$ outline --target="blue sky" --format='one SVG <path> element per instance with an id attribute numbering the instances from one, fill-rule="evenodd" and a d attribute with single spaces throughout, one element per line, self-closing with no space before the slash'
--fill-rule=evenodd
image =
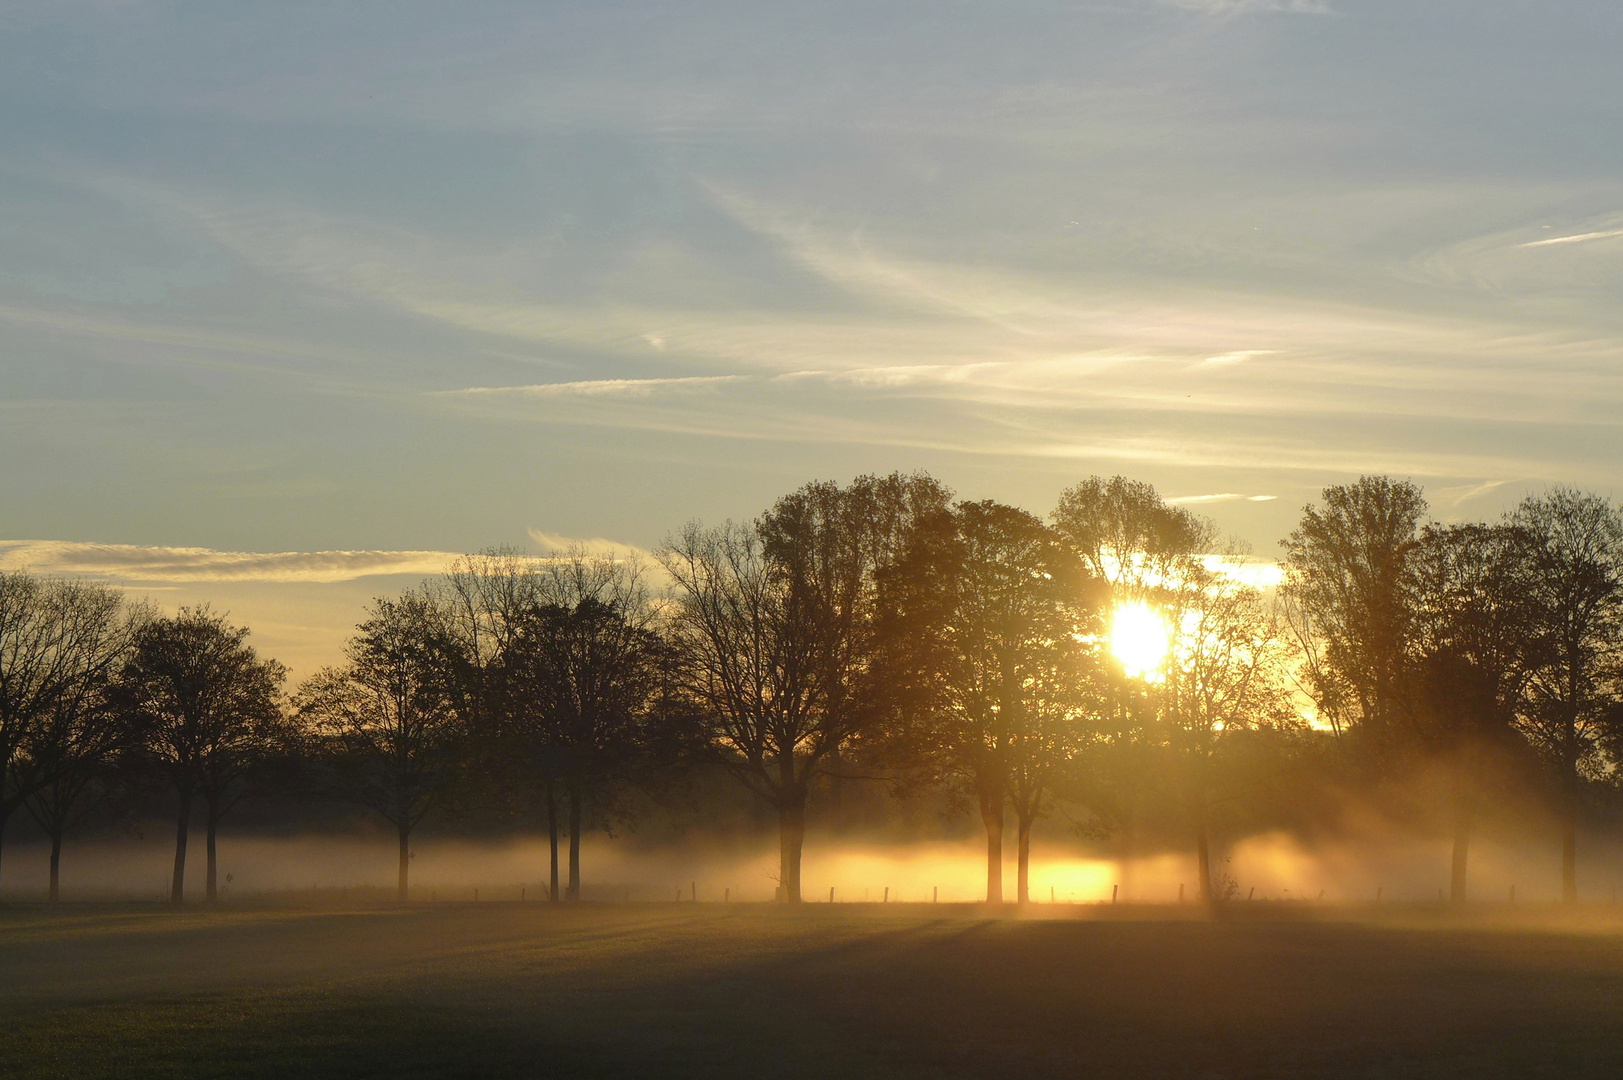
<path id="1" fill-rule="evenodd" d="M 926 467 L 969 497 L 997 496 L 1045 512 L 1063 487 L 1092 472 L 1142 476 L 1267 553 L 1319 488 L 1367 472 L 1397 472 L 1425 484 L 1440 517 L 1487 516 L 1554 480 L 1616 493 L 1623 459 L 1623 8 L 1611 3 L 1122 0 L 1117 3 L 187 3 L 12 0 L 0 10 L 0 509 L 0 559 L 132 581 L 178 599 L 210 594 L 274 626 L 269 645 L 303 648 L 439 553 L 573 536 L 649 547 L 688 518 L 746 517 L 808 478 Z M 272 561 L 220 562 L 219 552 L 282 553 Z M 310 556 L 337 550 L 376 552 L 371 562 Z"/>

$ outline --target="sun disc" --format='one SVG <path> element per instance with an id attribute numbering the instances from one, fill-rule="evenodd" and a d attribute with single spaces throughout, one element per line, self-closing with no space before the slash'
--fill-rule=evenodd
<path id="1" fill-rule="evenodd" d="M 1111 653 L 1121 662 L 1126 673 L 1131 677 L 1148 678 L 1158 673 L 1170 650 L 1170 634 L 1165 620 L 1142 601 L 1119 606 L 1113 614 L 1109 640 Z"/>

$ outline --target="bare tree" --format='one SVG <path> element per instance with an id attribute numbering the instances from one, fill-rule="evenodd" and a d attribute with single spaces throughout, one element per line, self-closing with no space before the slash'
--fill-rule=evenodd
<path id="1" fill-rule="evenodd" d="M 683 691 L 708 721 L 706 744 L 729 772 L 779 812 L 781 897 L 791 903 L 801 900 L 800 868 L 809 791 L 881 718 L 874 688 L 878 574 L 906 545 L 909 531 L 949 498 L 944 488 L 925 475 L 859 478 L 846 488 L 814 483 L 781 500 L 755 525 L 726 524 L 708 529 L 693 523 L 666 543 L 657 556 L 675 586 L 667 617 Z"/>
<path id="2" fill-rule="evenodd" d="M 136 632 L 132 651 L 120 674 L 117 693 L 145 756 L 175 790 L 179 801 L 171 901 L 182 904 L 190 822 L 194 801 L 201 794 L 207 809 L 207 898 L 217 900 L 217 827 L 236 799 L 235 787 L 247 766 L 276 748 L 288 733 L 280 692 L 286 669 L 274 660 L 261 659 L 246 641 L 250 631 L 233 626 L 206 606 L 180 609 L 175 616 L 148 621 Z"/>
<path id="3" fill-rule="evenodd" d="M 0 840 L 12 812 L 58 778 L 58 769 L 65 764 L 63 740 L 93 715 L 106 681 L 128 648 L 132 623 L 116 590 L 80 582 L 41 579 L 21 572 L 0 573 Z"/>
<path id="4" fill-rule="evenodd" d="M 377 599 L 345 649 L 346 665 L 321 671 L 304 684 L 295 700 L 299 714 L 333 751 L 345 793 L 375 811 L 396 829 L 398 843 L 398 900 L 407 900 L 411 833 L 440 799 L 452 775 L 454 748 L 464 729 L 448 662 L 453 650 L 434 605 L 421 593 L 408 593 L 396 600 Z"/>
<path id="5" fill-rule="evenodd" d="M 1524 539 L 1534 631 L 1548 650 L 1547 660 L 1532 673 L 1527 704 L 1520 719 L 1520 728 L 1549 765 L 1559 785 L 1562 841 L 1562 890 L 1565 901 L 1576 901 L 1576 831 L 1582 783 L 1605 769 L 1599 750 L 1600 739 L 1616 700 L 1613 682 L 1623 657 L 1623 512 L 1602 497 L 1557 487 L 1543 495 L 1526 498 L 1509 518 Z"/>
<path id="6" fill-rule="evenodd" d="M 561 900 L 558 789 L 561 779 L 561 750 L 548 712 L 521 674 L 513 651 L 529 615 L 539 606 L 540 559 L 511 549 L 493 549 L 461 558 L 442 578 L 426 583 L 427 593 L 444 617 L 446 629 L 457 650 L 453 662 L 459 706 L 467 719 L 470 737 L 493 767 L 500 762 L 521 775 L 521 785 L 538 782 L 549 833 L 550 863 L 549 899 Z"/>
<path id="7" fill-rule="evenodd" d="M 112 791 L 115 759 L 128 742 L 111 694 L 111 663 L 82 680 L 58 700 L 26 750 L 43 782 L 26 799 L 25 808 L 50 840 L 48 899 L 54 903 L 60 899 L 60 866 L 64 837 Z M 147 613 L 137 608 L 124 617 L 109 621 L 104 649 L 109 657 L 116 657 L 129 642 L 131 631 Z"/>
<path id="8" fill-rule="evenodd" d="M 800 900 L 799 866 L 804 837 L 807 785 L 846 733 L 826 726 L 819 679 L 805 626 L 794 619 L 792 599 L 765 553 L 754 529 L 729 522 L 711 530 L 692 523 L 658 553 L 677 590 L 670 613 L 671 631 L 677 643 L 681 682 L 705 714 L 710 729 L 708 743 L 731 774 L 778 811 L 780 839 L 779 895 L 789 903 Z"/>
<path id="9" fill-rule="evenodd" d="M 589 800 L 605 801 L 609 784 L 636 757 L 643 744 L 643 727 L 659 684 L 662 642 L 653 625 L 654 614 L 639 561 L 592 553 L 578 547 L 549 557 L 537 572 L 534 601 L 518 615 L 517 630 L 499 664 L 510 725 L 526 724 L 520 733 L 549 751 L 549 774 L 561 778 L 567 793 L 569 837 L 567 900 L 581 899 L 581 842 Z"/>

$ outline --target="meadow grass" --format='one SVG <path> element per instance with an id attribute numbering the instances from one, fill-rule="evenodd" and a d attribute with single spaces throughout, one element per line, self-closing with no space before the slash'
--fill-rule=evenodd
<path id="1" fill-rule="evenodd" d="M 1419 908 L 1376 911 L 1258 904 L 1209 920 L 1190 908 L 1038 908 L 1034 917 L 949 905 L 807 905 L 796 912 L 758 905 L 681 904 L 557 907 L 533 902 L 332 909 L 234 906 L 216 911 L 89 905 L 0 909 L 0 1077 L 683 1077 L 704 1078 L 989 1077 L 1623 1077 L 1623 923 L 1610 912 L 1485 911 L 1462 917 Z"/>

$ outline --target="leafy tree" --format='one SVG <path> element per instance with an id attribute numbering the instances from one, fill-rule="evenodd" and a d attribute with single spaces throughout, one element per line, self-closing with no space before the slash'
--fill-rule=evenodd
<path id="1" fill-rule="evenodd" d="M 1215 567 L 1190 562 L 1159 586 L 1156 610 L 1169 629 L 1169 649 L 1160 669 L 1142 675 L 1142 735 L 1165 765 L 1154 785 L 1182 812 L 1191 826 L 1196 856 L 1198 899 L 1209 904 L 1219 899 L 1212 886 L 1211 817 L 1214 806 L 1245 794 L 1244 785 L 1224 782 L 1223 759 L 1238 742 L 1264 734 L 1287 735 L 1306 725 L 1293 708 L 1288 682 L 1288 652 L 1275 617 L 1264 607 L 1259 591 Z"/>
<path id="2" fill-rule="evenodd" d="M 1284 542 L 1286 610 L 1307 666 L 1306 686 L 1320 715 L 1337 734 L 1356 732 L 1366 751 L 1376 756 L 1390 754 L 1403 737 L 1408 706 L 1405 661 L 1412 612 L 1409 607 L 1410 559 L 1428 506 L 1418 486 L 1383 476 L 1364 476 L 1355 483 L 1325 488 L 1322 507 L 1305 506 L 1301 523 Z"/>
<path id="3" fill-rule="evenodd" d="M 220 822 L 241 796 L 241 783 L 249 769 L 286 745 L 291 733 L 280 704 L 285 668 L 275 660 L 261 659 L 247 641 L 249 629 L 234 627 L 206 606 L 180 609 L 175 616 L 150 620 L 135 633 L 132 651 L 118 678 L 117 695 L 146 761 L 174 788 L 179 802 L 171 899 L 176 904 L 183 903 L 185 866 L 193 803 L 201 795 L 206 808 L 207 898 L 217 900 L 217 832 Z"/>
<path id="4" fill-rule="evenodd" d="M 905 705 L 911 746 L 939 777 L 976 802 L 987 837 L 987 901 L 1003 902 L 1002 856 L 1006 803 L 1014 800 L 1019 827 L 1017 899 L 1029 900 L 1029 844 L 1032 821 L 1046 808 L 1053 774 L 1091 739 L 1085 691 L 1093 648 L 1083 631 L 1090 621 L 1084 569 L 1039 518 L 1013 507 L 989 501 L 962 504 L 933 518 L 885 581 L 894 677 L 912 692 Z"/>
<path id="5" fill-rule="evenodd" d="M 874 661 L 878 574 L 907 544 L 908 532 L 948 498 L 944 489 L 925 475 L 859 478 L 844 490 L 832 484 L 812 484 L 780 501 L 755 525 L 726 524 L 708 529 L 694 523 L 666 543 L 657 556 L 675 586 L 667 617 L 682 691 L 705 721 L 704 746 L 733 776 L 778 811 L 781 896 L 798 903 L 807 800 L 813 785 L 860 744 L 881 718 Z"/>
<path id="6" fill-rule="evenodd" d="M 1098 578 L 1112 584 L 1116 602 L 1131 602 L 1156 591 L 1166 582 L 1181 577 L 1191 560 L 1215 550 L 1217 536 L 1213 524 L 1183 508 L 1167 504 L 1152 485 L 1118 476 L 1106 479 L 1095 475 L 1062 492 L 1051 518 L 1055 530 Z"/>
<path id="7" fill-rule="evenodd" d="M 98 743 L 103 736 L 101 700 L 106 681 L 125 654 L 136 618 L 125 609 L 118 591 L 82 582 L 42 579 L 20 572 L 0 572 L 0 839 L 12 813 L 56 781 L 89 749 L 84 738 L 93 732 Z M 60 835 L 52 836 L 58 855 Z"/>
<path id="8" fill-rule="evenodd" d="M 1529 678 L 1540 664 L 1541 641 L 1532 619 L 1524 539 L 1513 525 L 1429 526 L 1421 532 L 1410 556 L 1409 675 L 1413 713 L 1422 742 L 1448 757 L 1453 777 L 1452 816 L 1451 900 L 1458 904 L 1466 901 L 1469 844 L 1482 797 L 1487 755 L 1510 744 Z"/>
<path id="9" fill-rule="evenodd" d="M 411 833 L 439 802 L 453 774 L 455 749 L 465 729 L 449 661 L 454 651 L 432 602 L 420 593 L 408 593 L 397 600 L 377 599 L 345 649 L 346 664 L 319 672 L 302 687 L 295 703 L 300 715 L 333 751 L 344 792 L 379 814 L 396 830 L 398 842 L 397 899 L 407 900 Z"/>
<path id="10" fill-rule="evenodd" d="M 1550 767 L 1559 787 L 1562 841 L 1562 888 L 1565 901 L 1576 901 L 1576 825 L 1583 782 L 1601 775 L 1608 767 L 1601 754 L 1601 740 L 1616 704 L 1616 681 L 1623 655 L 1623 512 L 1600 496 L 1557 487 L 1543 495 L 1526 498 L 1510 517 L 1524 541 L 1528 572 L 1525 581 L 1531 608 L 1532 632 L 1547 650 L 1544 662 L 1533 671 L 1519 727 Z"/>
<path id="11" fill-rule="evenodd" d="M 1152 485 L 1120 476 L 1094 477 L 1085 479 L 1062 493 L 1051 519 L 1056 534 L 1106 588 L 1099 601 L 1110 624 L 1123 612 L 1140 612 L 1163 624 L 1185 603 L 1177 597 L 1178 589 L 1205 579 L 1206 561 L 1219 547 L 1215 525 L 1183 508 L 1166 503 Z M 1146 797 L 1154 795 L 1164 748 L 1143 725 L 1148 714 L 1144 682 L 1118 665 L 1106 664 L 1105 711 L 1096 721 L 1106 736 L 1096 755 L 1102 759 L 1087 795 L 1104 828 L 1120 826 L 1126 858 Z"/>

